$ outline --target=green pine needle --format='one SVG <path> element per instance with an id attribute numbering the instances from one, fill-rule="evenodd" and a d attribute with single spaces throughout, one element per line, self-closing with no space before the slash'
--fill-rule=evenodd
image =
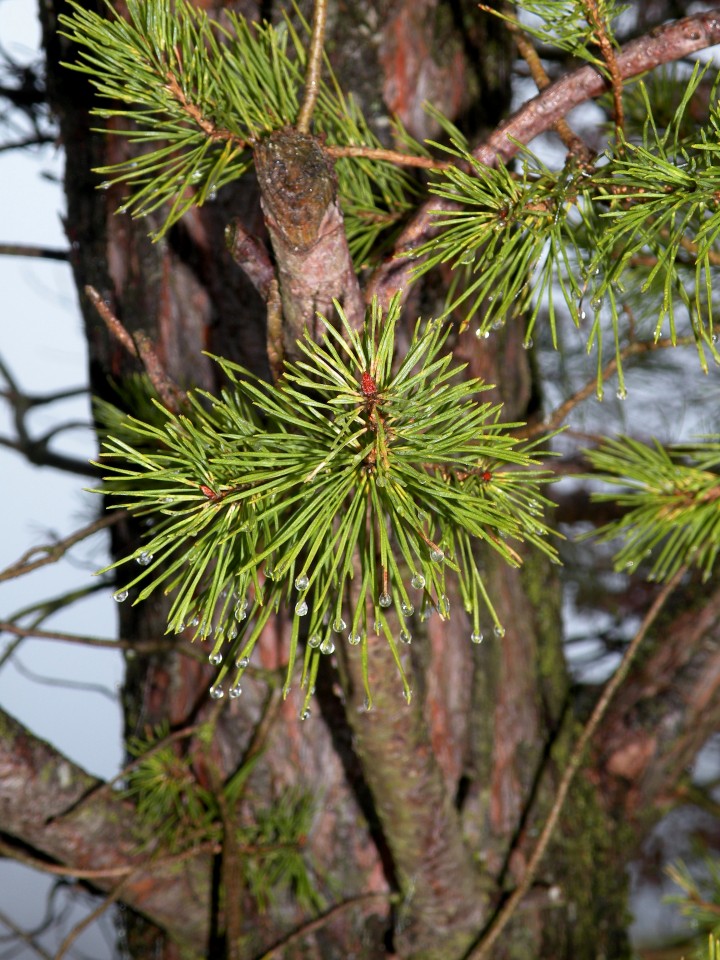
<path id="1" fill-rule="evenodd" d="M 515 546 L 526 541 L 556 559 L 543 516 L 548 501 L 539 491 L 552 475 L 540 469 L 532 445 L 522 445 L 499 420 L 500 407 L 475 399 L 487 386 L 462 379 L 445 347 L 448 328 L 437 321 L 418 326 L 403 358 L 395 356 L 395 332 L 400 312 L 397 299 L 384 317 L 375 304 L 362 334 L 354 331 L 340 313 L 341 332 L 328 325 L 319 345 L 308 338 L 300 343 L 304 356 L 274 386 L 260 381 L 234 363 L 217 358 L 231 384 L 218 398 L 199 391 L 190 394 L 187 410 L 177 417 L 160 407 L 158 424 L 127 418 L 122 429 L 105 442 L 102 457 L 109 474 L 102 492 L 151 524 L 142 549 L 114 565 L 125 573 L 118 599 L 130 592 L 139 603 L 160 589 L 173 597 L 168 619 L 168 632 L 191 630 L 194 638 L 210 644 L 210 660 L 221 665 L 213 695 L 238 695 L 240 680 L 269 615 L 282 609 L 293 619 L 291 650 L 285 692 L 290 688 L 299 645 L 307 638 L 302 676 L 309 701 L 319 658 L 333 652 L 337 642 L 366 645 L 370 631 L 385 636 L 401 665 L 395 641 L 409 642 L 409 616 L 449 615 L 447 577 L 456 577 L 477 638 L 486 617 L 502 630 L 483 582 L 477 547 L 483 545 L 516 567 L 521 561 Z M 396 635 L 390 614 L 402 625 Z"/>
<path id="2" fill-rule="evenodd" d="M 705 581 L 711 576 L 720 546 L 720 437 L 710 437 L 696 445 L 666 448 L 656 442 L 652 447 L 628 437 L 605 441 L 598 449 L 586 451 L 589 460 L 598 472 L 591 477 L 613 487 L 612 492 L 597 492 L 592 494 L 594 501 L 613 502 L 625 510 L 622 517 L 600 528 L 594 534 L 602 543 L 619 539 L 623 542 L 614 559 L 617 571 L 649 564 L 649 579 L 667 581 L 684 565 L 691 564 L 701 570 Z"/>

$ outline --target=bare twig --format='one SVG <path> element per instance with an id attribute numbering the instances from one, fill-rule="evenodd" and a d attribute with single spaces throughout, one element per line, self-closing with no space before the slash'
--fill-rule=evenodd
<path id="1" fill-rule="evenodd" d="M 321 916 L 305 924 L 285 937 L 261 956 L 259 960 L 272 960 L 282 955 L 287 948 L 301 941 L 316 930 L 320 929 L 339 913 L 349 908 L 356 906 L 364 901 L 377 900 L 386 900 L 390 898 L 390 893 L 374 892 L 368 892 L 344 901 L 331 907 Z"/>
<path id="2" fill-rule="evenodd" d="M 32 258 L 47 259 L 66 262 L 69 260 L 69 251 L 27 244 L 13 243 L 0 243 L 0 256 L 12 256 Z"/>
<path id="3" fill-rule="evenodd" d="M 131 355 L 141 360 L 152 384 L 165 407 L 172 412 L 176 412 L 182 407 L 185 397 L 184 392 L 172 381 L 159 358 L 151 341 L 144 332 L 138 331 L 133 337 L 116 316 L 94 287 L 86 285 L 85 292 L 110 332 Z"/>
<path id="4" fill-rule="evenodd" d="M 542 64 L 541 59 L 532 43 L 514 21 L 507 21 L 506 25 L 513 38 L 518 50 L 528 66 L 531 76 L 540 92 L 550 86 L 551 82 Z M 573 131 L 568 123 L 564 118 L 557 119 L 552 127 L 570 152 L 583 164 L 588 163 L 592 157 L 589 149 L 579 136 Z"/>
<path id="5" fill-rule="evenodd" d="M 593 376 L 583 387 L 557 407 L 548 418 L 539 423 L 520 428 L 514 435 L 524 439 L 532 438 L 540 434 L 553 431 L 560 427 L 573 409 L 580 403 L 587 399 L 597 390 L 598 378 Z M 678 346 L 688 345 L 695 342 L 692 337 L 674 339 L 666 338 L 656 341 L 633 341 L 620 351 L 620 358 L 623 360 L 659 349 L 666 349 Z M 604 383 L 617 372 L 618 362 L 617 357 L 613 357 L 605 366 L 601 372 L 601 379 Z"/>
<path id="6" fill-rule="evenodd" d="M 529 890 L 556 827 L 572 782 L 583 761 L 587 746 L 595 734 L 612 699 L 625 680 L 635 657 L 647 633 L 688 570 L 685 564 L 659 592 L 643 620 L 641 626 L 628 647 L 619 666 L 606 685 L 580 735 L 570 757 L 556 792 L 554 802 L 521 881 L 496 916 L 476 948 L 469 954 L 467 960 L 487 960 L 496 942 Z"/>
<path id="7" fill-rule="evenodd" d="M 615 49 L 608 34 L 607 25 L 598 8 L 596 0 L 584 0 L 584 4 L 588 21 L 594 32 L 596 42 L 599 47 L 608 70 L 610 78 L 613 101 L 614 124 L 618 148 L 622 150 L 624 122 L 624 108 L 622 100 L 623 86 L 623 78 L 618 63 Z"/>
<path id="8" fill-rule="evenodd" d="M 63 642 L 114 650 L 129 650 L 141 655 L 168 652 L 168 642 L 152 640 L 137 640 L 111 639 L 53 631 L 22 627 L 11 621 L 0 621 L 0 633 L 9 633 L 19 638 L 32 638 L 44 640 Z M 176 650 L 184 655 L 202 662 L 206 660 L 205 652 L 190 646 L 182 645 Z"/>
<path id="9" fill-rule="evenodd" d="M 25 931 L 20 927 L 7 915 L 0 910 L 0 925 L 5 926 L 12 934 L 14 938 L 23 942 L 25 946 L 34 951 L 43 960 L 55 960 L 41 946 L 36 943 L 34 934 Z"/>
<path id="10" fill-rule="evenodd" d="M 310 47 L 308 52 L 305 81 L 304 97 L 297 120 L 296 129 L 302 133 L 308 133 L 319 90 L 319 86 L 323 57 L 323 47 L 327 15 L 327 0 L 314 0 Z"/>
<path id="11" fill-rule="evenodd" d="M 444 161 L 429 157 L 401 153 L 394 150 L 382 148 L 374 148 L 356 145 L 328 145 L 324 148 L 327 155 L 335 159 L 345 157 L 359 157 L 393 163 L 398 166 L 404 166 L 428 169 L 445 169 L 457 165 L 455 161 Z"/>
<path id="12" fill-rule="evenodd" d="M 26 551 L 17 561 L 0 572 L 0 582 L 21 577 L 48 564 L 57 562 L 70 548 L 88 538 L 96 533 L 113 525 L 127 516 L 126 511 L 117 511 L 97 519 L 69 535 L 52 543 L 35 546 Z"/>

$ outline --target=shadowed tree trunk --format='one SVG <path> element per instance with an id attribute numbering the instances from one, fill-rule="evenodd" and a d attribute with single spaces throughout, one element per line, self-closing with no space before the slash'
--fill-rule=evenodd
<path id="1" fill-rule="evenodd" d="M 416 960 L 460 960 L 478 939 L 508 892 L 520 881 L 577 733 L 571 686 L 563 655 L 560 584 L 544 557 L 529 553 L 523 570 L 510 570 L 493 552 L 484 558 L 487 584 L 506 634 L 471 647 L 469 624 L 456 597 L 451 621 L 414 622 L 409 668 L 415 695 L 406 706 L 388 648 L 378 643 L 370 659 L 375 708 L 366 713 L 355 650 L 342 647 L 334 663 L 324 657 L 312 719 L 299 724 L 300 698 L 295 692 L 281 703 L 273 690 L 287 659 L 289 624 L 281 617 L 269 624 L 257 647 L 258 661 L 238 700 L 222 705 L 212 746 L 190 740 L 184 746 L 202 783 L 229 777 L 260 739 L 263 752 L 250 777 L 240 813 L 247 820 L 294 788 L 313 797 L 314 813 L 303 851 L 325 908 L 345 904 L 289 942 L 277 956 L 374 960 L 395 955 Z M 201 352 L 220 354 L 269 378 L 265 305 L 225 248 L 224 229 L 236 217 L 251 235 L 266 237 L 257 184 L 253 176 L 220 192 L 217 200 L 192 211 L 157 244 L 146 237 L 152 225 L 116 212 L 123 198 L 115 188 L 100 191 L 92 168 L 120 161 L 129 149 L 125 139 L 92 133 L 91 92 L 83 77 L 58 66 L 74 56 L 56 30 L 63 0 L 45 0 L 42 7 L 50 96 L 66 153 L 67 232 L 78 291 L 93 285 L 130 332 L 144 331 L 177 384 L 218 390 L 218 370 Z M 624 873 L 630 851 L 627 819 L 647 830 L 657 813 L 649 814 L 717 720 L 707 709 L 718 686 L 717 599 L 713 594 L 688 641 L 680 612 L 665 632 L 676 643 L 658 648 L 618 699 L 598 739 L 590 770 L 579 778 L 536 883 L 492 956 L 500 958 L 627 957 Z M 352 4 L 330 3 L 328 50 L 342 85 L 355 93 L 381 135 L 387 111 L 397 113 L 415 137 L 439 135 L 420 106 L 424 98 L 464 127 L 473 143 L 495 128 L 508 109 L 512 49 L 504 28 L 465 0 L 362 0 Z M 118 609 L 121 636 L 166 642 L 165 653 L 129 657 L 123 699 L 128 736 L 167 722 L 173 731 L 206 718 L 218 708 L 207 697 L 214 668 L 186 654 L 187 638 L 166 636 L 163 600 Z M 132 924 L 131 951 L 139 956 L 216 956 L 223 937 L 217 921 L 222 899 L 208 850 L 183 868 L 170 908 L 157 897 L 164 880 L 149 874 L 125 899 L 144 919 Z M 495 384 L 509 422 L 533 415 L 538 400 L 529 359 L 518 327 L 486 342 L 466 334 L 456 336 L 454 351 L 473 374 Z M 262 909 L 238 879 L 224 875 L 226 893 L 236 881 L 239 913 L 229 933 L 239 934 L 242 958 L 257 958 L 314 918 L 290 893 Z M 117 403 L 109 388 L 139 369 L 110 337 L 89 301 L 81 292 L 93 392 Z M 659 678 L 673 679 L 682 673 L 675 718 L 687 735 L 653 736 L 643 712 Z M 2 829 L 28 847 L 62 863 L 73 861 L 72 820 L 68 821 L 67 850 L 29 828 L 17 804 L 6 802 L 15 819 Z M 112 845 L 116 816 L 128 817 L 127 807 L 90 800 L 96 837 Z M 273 3 L 203 3 L 212 14 L 231 7 L 251 18 L 278 16 Z M 141 543 L 134 523 L 114 526 L 113 553 L 125 556 Z M 443 293 L 429 284 L 413 293 L 412 311 L 433 315 Z M 92 787 L 77 771 L 78 785 L 63 811 Z M 625 737 L 632 723 L 634 753 Z"/>

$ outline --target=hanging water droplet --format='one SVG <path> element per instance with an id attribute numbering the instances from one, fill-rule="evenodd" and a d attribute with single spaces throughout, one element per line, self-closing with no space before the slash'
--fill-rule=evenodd
<path id="1" fill-rule="evenodd" d="M 414 605 L 408 603 L 403 600 L 401 603 L 401 611 L 404 617 L 408 617 L 413 615 L 415 611 Z"/>
<path id="2" fill-rule="evenodd" d="M 425 579 L 423 575 L 419 573 L 415 573 L 411 579 L 411 584 L 413 588 L 418 589 L 423 589 L 425 585 Z"/>
<path id="3" fill-rule="evenodd" d="M 301 721 L 305 721 L 311 717 L 311 712 L 309 709 L 305 709 L 300 713 L 299 717 Z"/>
<path id="4" fill-rule="evenodd" d="M 369 698 L 367 696 L 364 701 L 364 706 L 365 710 L 369 712 L 372 708 L 372 704 Z"/>
<path id="5" fill-rule="evenodd" d="M 303 600 L 297 603 L 295 607 L 295 611 L 296 615 L 301 616 L 305 616 L 308 612 L 309 608 L 307 602 Z"/>
<path id="6" fill-rule="evenodd" d="M 412 688 L 409 688 L 405 689 L 403 694 L 406 701 L 408 705 L 409 705 L 412 699 L 412 692 L 413 694 Z"/>
<path id="7" fill-rule="evenodd" d="M 240 669 L 245 669 L 249 664 L 249 658 L 245 656 L 236 660 L 236 667 Z"/>
<path id="8" fill-rule="evenodd" d="M 617 390 L 616 394 L 617 400 L 624 401 L 627 397 L 627 391 L 624 387 Z"/>
<path id="9" fill-rule="evenodd" d="M 200 631 L 202 638 L 206 638 L 211 634 L 213 629 L 211 624 L 207 621 L 203 620 L 200 625 Z"/>
<path id="10" fill-rule="evenodd" d="M 483 642 L 484 638 L 482 631 L 472 631 L 470 639 L 475 644 L 479 644 Z"/>
<path id="11" fill-rule="evenodd" d="M 332 654 L 335 650 L 335 645 L 331 638 L 327 637 L 323 640 L 320 646 L 320 652 L 326 655 Z"/>
<path id="12" fill-rule="evenodd" d="M 376 480 L 376 484 L 378 487 L 385 488 L 388 482 L 386 476 L 382 474 L 378 474 Z"/>
<path id="13" fill-rule="evenodd" d="M 493 632 L 496 637 L 501 638 L 505 636 L 505 628 L 500 625 L 495 625 Z"/>
<path id="14" fill-rule="evenodd" d="M 379 595 L 378 602 L 381 607 L 386 608 L 390 607 L 392 603 L 392 599 L 389 593 L 384 592 Z"/>
<path id="15" fill-rule="evenodd" d="M 432 604 L 426 604 L 422 609 L 420 613 L 420 617 L 421 621 L 425 622 L 430 619 L 435 608 Z"/>
<path id="16" fill-rule="evenodd" d="M 111 185 L 111 182 L 107 181 L 102 181 L 98 186 L 98 188 L 105 191 L 110 189 Z"/>
<path id="17" fill-rule="evenodd" d="M 223 688 L 218 685 L 210 688 L 209 692 L 212 699 L 218 700 L 223 698 L 224 694 Z"/>
<path id="18" fill-rule="evenodd" d="M 348 635 L 348 643 L 352 645 L 360 645 L 362 638 L 361 634 L 357 633 L 352 633 Z"/>
<path id="19" fill-rule="evenodd" d="M 322 638 L 318 635 L 313 633 L 308 640 L 308 644 L 311 648 L 315 649 L 321 646 Z"/>
<path id="20" fill-rule="evenodd" d="M 340 633 L 346 629 L 346 623 L 342 617 L 338 617 L 333 621 L 332 628 L 335 633 Z"/>
<path id="21" fill-rule="evenodd" d="M 444 560 L 444 551 L 438 548 L 433 548 L 430 552 L 430 557 L 432 561 L 436 562 L 440 562 Z"/>
<path id="22" fill-rule="evenodd" d="M 494 331 L 498 331 L 502 329 L 505 324 L 505 320 L 501 318 L 494 320 L 491 326 Z"/>
<path id="23" fill-rule="evenodd" d="M 523 349 L 528 350 L 532 348 L 534 344 L 533 338 L 529 337 L 522 343 Z"/>
<path id="24" fill-rule="evenodd" d="M 186 624 L 182 621 L 181 623 L 177 625 L 176 632 L 178 635 L 182 633 L 186 628 Z"/>
<path id="25" fill-rule="evenodd" d="M 129 595 L 129 591 L 123 590 L 114 594 L 113 598 L 117 603 L 121 603 L 125 601 Z"/>
<path id="26" fill-rule="evenodd" d="M 304 574 L 297 577 L 295 581 L 295 586 L 298 591 L 303 591 L 307 589 L 309 585 L 309 578 Z"/>
<path id="27" fill-rule="evenodd" d="M 199 617 L 196 616 L 191 620 L 190 625 L 191 627 L 196 628 L 199 626 L 200 622 Z"/>
<path id="28" fill-rule="evenodd" d="M 404 630 L 400 632 L 399 638 L 401 642 L 408 645 L 412 643 L 412 637 L 410 633 Z"/>
<path id="29" fill-rule="evenodd" d="M 227 630 L 227 636 L 228 640 L 232 641 L 237 637 L 238 633 L 238 628 L 236 622 L 231 622 Z"/>
<path id="30" fill-rule="evenodd" d="M 449 619 L 450 613 L 450 602 L 448 597 L 443 594 L 438 599 L 437 609 L 441 619 L 445 620 Z"/>
<path id="31" fill-rule="evenodd" d="M 241 695 L 242 691 L 241 687 L 238 684 L 229 688 L 228 694 L 230 699 L 237 699 Z"/>
<path id="32" fill-rule="evenodd" d="M 136 561 L 140 566 L 146 566 L 150 564 L 154 556 L 150 552 L 143 551 L 137 556 Z"/>
<path id="33" fill-rule="evenodd" d="M 222 663 L 223 658 L 222 653 L 218 652 L 213 652 L 215 653 L 210 654 L 208 658 L 210 663 L 216 666 Z"/>

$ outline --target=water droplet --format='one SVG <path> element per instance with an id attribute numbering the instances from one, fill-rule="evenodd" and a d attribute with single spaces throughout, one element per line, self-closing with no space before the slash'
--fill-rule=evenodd
<path id="1" fill-rule="evenodd" d="M 592 299 L 591 304 L 592 308 L 597 311 L 601 308 L 602 304 L 602 298 L 597 297 Z"/>
<path id="2" fill-rule="evenodd" d="M 385 488 L 388 482 L 386 475 L 378 474 L 376 480 L 376 484 L 378 487 Z"/>
<path id="3" fill-rule="evenodd" d="M 215 653 L 210 654 L 208 658 L 210 663 L 213 665 L 218 665 L 222 662 L 223 658 L 222 653 L 218 652 L 213 652 Z"/>
<path id="4" fill-rule="evenodd" d="M 441 619 L 445 620 L 449 619 L 450 613 L 450 602 L 448 597 L 443 594 L 438 599 L 437 609 Z"/>
<path id="5" fill-rule="evenodd" d="M 350 633 L 348 637 L 348 643 L 352 645 L 358 645 L 361 643 L 362 637 L 359 633 L 354 634 Z"/>
<path id="6" fill-rule="evenodd" d="M 199 617 L 196 616 L 191 620 L 190 625 L 191 627 L 196 628 L 199 626 L 200 622 Z"/>
<path id="7" fill-rule="evenodd" d="M 236 660 L 236 667 L 240 669 L 245 669 L 249 664 L 249 658 L 245 656 L 240 658 Z"/>
<path id="8" fill-rule="evenodd" d="M 586 319 L 586 311 L 583 309 L 581 309 L 579 315 L 580 320 L 583 321 Z"/>
<path id="9" fill-rule="evenodd" d="M 104 181 L 98 185 L 98 188 L 105 191 L 110 189 L 111 185 L 112 184 L 108 181 Z"/>
<path id="10" fill-rule="evenodd" d="M 241 695 L 242 691 L 241 687 L 238 684 L 229 688 L 228 694 L 230 699 L 237 699 Z"/>
<path id="11" fill-rule="evenodd" d="M 405 689 L 403 694 L 406 701 L 408 705 L 409 705 L 412 699 L 412 692 L 413 694 L 412 688 L 409 688 Z"/>
<path id="12" fill-rule="evenodd" d="M 523 349 L 528 350 L 532 348 L 534 344 L 533 338 L 529 337 L 522 343 Z"/>
<path id="13" fill-rule="evenodd" d="M 400 632 L 399 638 L 401 642 L 408 645 L 412 643 L 412 637 L 410 633 L 404 630 Z"/>
<path id="14" fill-rule="evenodd" d="M 617 399 L 623 401 L 627 398 L 627 391 L 625 388 L 617 389 L 616 395 Z"/>
<path id="15" fill-rule="evenodd" d="M 234 614 L 236 620 L 241 621 L 247 617 L 247 613 L 248 601 L 244 599 L 239 600 L 235 607 Z"/>
<path id="16" fill-rule="evenodd" d="M 304 574 L 297 577 L 295 581 L 295 588 L 299 591 L 303 591 L 307 589 L 309 585 L 309 578 Z"/>
<path id="17" fill-rule="evenodd" d="M 420 613 L 420 619 L 424 622 L 430 619 L 435 609 L 432 604 L 426 604 L 422 609 Z"/>
<path id="18" fill-rule="evenodd" d="M 444 551 L 438 548 L 433 548 L 430 552 L 430 557 L 432 561 L 436 562 L 440 562 L 444 560 Z"/>
<path id="19" fill-rule="evenodd" d="M 372 704 L 369 698 L 367 696 L 364 701 L 364 706 L 365 710 L 369 712 L 372 708 Z"/>
<path id="20" fill-rule="evenodd" d="M 301 616 L 305 616 L 308 612 L 308 604 L 303 600 L 296 604 L 295 609 L 296 615 Z"/>
<path id="21" fill-rule="evenodd" d="M 311 712 L 309 709 L 305 709 L 300 713 L 299 717 L 301 721 L 305 721 L 311 717 Z"/>
<path id="22" fill-rule="evenodd" d="M 321 653 L 328 655 L 332 654 L 335 650 L 335 645 L 331 638 L 328 637 L 324 639 L 319 648 Z"/>
<path id="23" fill-rule="evenodd" d="M 212 686 L 209 692 L 212 699 L 218 700 L 223 698 L 224 694 L 223 688 L 220 686 Z"/>
<path id="24" fill-rule="evenodd" d="M 475 644 L 479 644 L 483 642 L 484 636 L 482 631 L 472 631 L 470 639 Z"/>
<path id="25" fill-rule="evenodd" d="M 415 573 L 411 579 L 411 584 L 413 588 L 418 589 L 423 589 L 425 585 L 425 579 L 423 575 L 419 573 Z"/>
<path id="26" fill-rule="evenodd" d="M 493 632 L 496 637 L 501 638 L 505 636 L 505 628 L 500 625 L 495 625 Z"/>
<path id="27" fill-rule="evenodd" d="M 308 640 L 308 644 L 311 648 L 315 649 L 321 646 L 322 638 L 318 635 L 313 633 Z"/>
<path id="28" fill-rule="evenodd" d="M 335 633 L 340 633 L 346 629 L 346 623 L 342 617 L 338 617 L 333 621 L 332 628 Z"/>
<path id="29" fill-rule="evenodd" d="M 148 552 L 144 551 L 137 556 L 136 561 L 140 566 L 146 566 L 150 564 L 154 556 Z"/>
<path id="30" fill-rule="evenodd" d="M 392 603 L 392 599 L 389 593 L 384 592 L 379 595 L 378 602 L 381 607 L 386 608 L 390 607 Z"/>
<path id="31" fill-rule="evenodd" d="M 476 338 L 489 339 L 490 335 L 490 331 L 488 330 L 482 331 L 480 327 L 476 331 Z"/>
<path id="32" fill-rule="evenodd" d="M 499 331 L 504 327 L 505 323 L 504 319 L 497 319 L 491 324 L 493 331 Z"/>
<path id="33" fill-rule="evenodd" d="M 403 600 L 401 603 L 401 611 L 404 617 L 412 616 L 415 611 L 414 605 L 408 603 Z"/>
<path id="34" fill-rule="evenodd" d="M 121 603 L 125 601 L 129 595 L 129 591 L 123 590 L 114 594 L 113 598 L 117 603 Z"/>
<path id="35" fill-rule="evenodd" d="M 200 631 L 202 638 L 206 638 L 211 634 L 213 629 L 211 624 L 207 621 L 203 620 L 200 625 Z"/>
<path id="36" fill-rule="evenodd" d="M 232 641 L 237 637 L 238 633 L 238 628 L 236 622 L 231 622 L 227 630 L 227 636 L 228 640 Z"/>

